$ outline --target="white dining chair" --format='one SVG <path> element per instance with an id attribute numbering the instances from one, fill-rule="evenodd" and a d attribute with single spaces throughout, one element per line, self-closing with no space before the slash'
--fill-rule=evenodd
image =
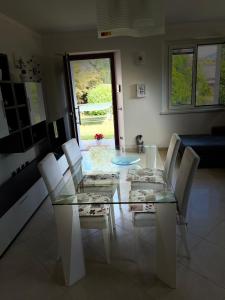
<path id="1" fill-rule="evenodd" d="M 72 139 L 71 139 L 62 145 L 62 148 L 67 160 L 69 167 L 70 170 L 73 175 L 73 176 L 76 181 L 75 183 L 78 185 L 82 179 L 83 178 L 82 167 L 81 168 L 82 155 L 78 144 L 75 138 L 74 138 Z"/>
<path id="2" fill-rule="evenodd" d="M 79 205 L 80 222 L 81 229 L 98 229 L 102 230 L 106 255 L 107 263 L 110 263 L 110 232 L 111 228 L 110 205 L 106 204 L 101 205 L 101 212 L 99 213 L 99 208 L 94 208 L 90 206 L 86 206 L 86 208 L 91 208 L 86 210 L 84 205 Z M 65 183 L 65 180 L 61 172 L 57 161 L 53 153 L 49 153 L 43 160 L 39 162 L 38 167 L 39 170 L 47 188 L 49 194 L 52 200 L 56 197 Z M 96 193 L 81 193 L 76 195 L 78 199 L 84 197 L 88 198 L 97 196 L 101 199 L 102 195 L 96 195 Z M 98 213 L 93 214 L 93 210 L 98 210 Z"/>
<path id="3" fill-rule="evenodd" d="M 181 237 L 188 257 L 190 257 L 190 252 L 188 247 L 187 238 L 187 214 L 190 195 L 194 177 L 200 160 L 199 157 L 191 147 L 186 147 L 183 155 L 178 173 L 174 191 L 175 198 L 177 202 L 177 224 L 179 228 L 181 233 Z M 133 212 L 133 223 L 135 227 L 155 226 L 155 213 L 157 213 L 154 207 L 154 204 L 148 204 L 144 205 L 144 212 L 142 206 L 139 213 L 137 210 L 138 204 L 137 204 Z M 143 194 L 143 189 L 139 192 Z M 137 189 L 134 193 L 138 193 Z M 146 191 L 146 195 L 147 193 L 150 191 Z M 132 212 L 132 205 L 131 210 Z"/>
<path id="4" fill-rule="evenodd" d="M 75 138 L 73 138 L 62 145 L 63 151 L 67 159 L 70 170 L 77 185 L 82 182 L 81 186 L 80 184 L 81 191 L 83 187 L 85 191 L 95 191 L 104 194 L 104 193 L 109 194 L 111 191 L 112 197 L 115 190 L 114 186 L 119 187 L 118 182 L 119 178 L 119 174 L 103 174 L 87 175 L 83 175 L 82 170 L 81 163 L 82 157 L 80 149 L 77 142 Z M 112 220 L 111 220 L 114 230 L 115 228 L 115 219 L 114 208 L 111 204 L 111 214 Z M 120 200 L 120 192 L 118 187 L 117 189 L 118 196 Z"/>
<path id="5" fill-rule="evenodd" d="M 141 170 L 137 169 L 131 169 L 128 171 L 128 175 L 127 179 L 132 182 L 132 186 L 139 184 L 140 182 L 147 183 L 148 181 L 152 183 L 157 182 L 157 183 L 161 183 L 163 184 L 164 182 L 170 185 L 172 184 L 174 169 L 180 145 L 181 140 L 179 136 L 175 133 L 174 133 L 171 138 L 170 143 L 168 148 L 165 162 L 163 170 L 157 169 L 146 168 Z"/>

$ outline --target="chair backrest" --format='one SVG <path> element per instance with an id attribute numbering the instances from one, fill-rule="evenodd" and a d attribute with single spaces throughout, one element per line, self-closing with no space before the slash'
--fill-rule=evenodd
<path id="1" fill-rule="evenodd" d="M 76 163 L 80 160 L 82 159 L 82 157 L 80 149 L 76 139 L 74 138 L 73 138 L 62 145 L 62 148 L 66 157 L 70 168 L 73 168 Z"/>
<path id="2" fill-rule="evenodd" d="M 38 167 L 46 186 L 49 193 L 52 197 L 52 194 L 57 188 L 62 181 L 63 183 L 63 176 L 60 169 L 57 161 L 53 153 L 49 153 L 46 157 L 39 162 Z"/>
<path id="3" fill-rule="evenodd" d="M 79 184 L 83 177 L 81 165 L 82 156 L 81 153 L 79 146 L 75 138 L 73 138 L 62 145 L 62 148 L 67 160 L 69 167 L 74 179 L 75 184 Z"/>
<path id="4" fill-rule="evenodd" d="M 164 176 L 166 181 L 170 186 L 172 183 L 172 181 L 173 173 L 177 157 L 177 156 L 181 141 L 180 137 L 175 133 L 174 133 L 171 138 L 165 162 L 164 169 Z"/>
<path id="5" fill-rule="evenodd" d="M 181 216 L 185 219 L 186 217 L 189 199 L 190 194 L 193 181 L 195 173 L 197 169 L 200 159 L 199 157 L 194 150 L 190 147 L 186 147 L 183 155 L 178 173 L 177 179 L 175 187 L 175 195 L 176 199 L 178 202 L 178 209 Z"/>

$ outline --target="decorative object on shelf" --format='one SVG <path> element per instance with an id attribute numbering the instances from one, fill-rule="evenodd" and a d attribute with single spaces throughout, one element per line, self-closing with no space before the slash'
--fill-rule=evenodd
<path id="1" fill-rule="evenodd" d="M 96 140 L 97 145 L 100 145 L 101 143 L 101 141 L 104 137 L 105 136 L 101 133 L 96 133 L 94 137 Z"/>
<path id="2" fill-rule="evenodd" d="M 144 153 L 144 141 L 142 139 L 142 135 L 137 135 L 136 138 L 137 152 L 140 153 Z"/>
<path id="3" fill-rule="evenodd" d="M 40 64 L 37 60 L 37 59 L 33 54 L 32 56 L 27 58 L 23 57 L 18 57 L 14 56 L 15 68 L 18 70 L 20 79 L 22 82 L 29 81 L 35 82 L 39 82 L 41 81 L 41 77 Z"/>

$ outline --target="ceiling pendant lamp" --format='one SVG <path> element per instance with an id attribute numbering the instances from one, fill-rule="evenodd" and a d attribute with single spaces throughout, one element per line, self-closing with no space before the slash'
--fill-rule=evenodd
<path id="1" fill-rule="evenodd" d="M 118 36 L 143 37 L 164 34 L 165 32 L 165 21 L 164 4 L 164 0 L 100 0 L 96 0 L 97 7 L 97 22 L 98 38 L 106 38 Z"/>

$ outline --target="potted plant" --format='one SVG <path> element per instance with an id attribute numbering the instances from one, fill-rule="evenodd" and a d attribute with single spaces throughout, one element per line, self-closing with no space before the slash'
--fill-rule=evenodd
<path id="1" fill-rule="evenodd" d="M 104 137 L 105 136 L 101 133 L 96 133 L 94 136 L 94 137 L 96 140 L 97 145 L 100 145 L 101 143 L 101 141 Z"/>

